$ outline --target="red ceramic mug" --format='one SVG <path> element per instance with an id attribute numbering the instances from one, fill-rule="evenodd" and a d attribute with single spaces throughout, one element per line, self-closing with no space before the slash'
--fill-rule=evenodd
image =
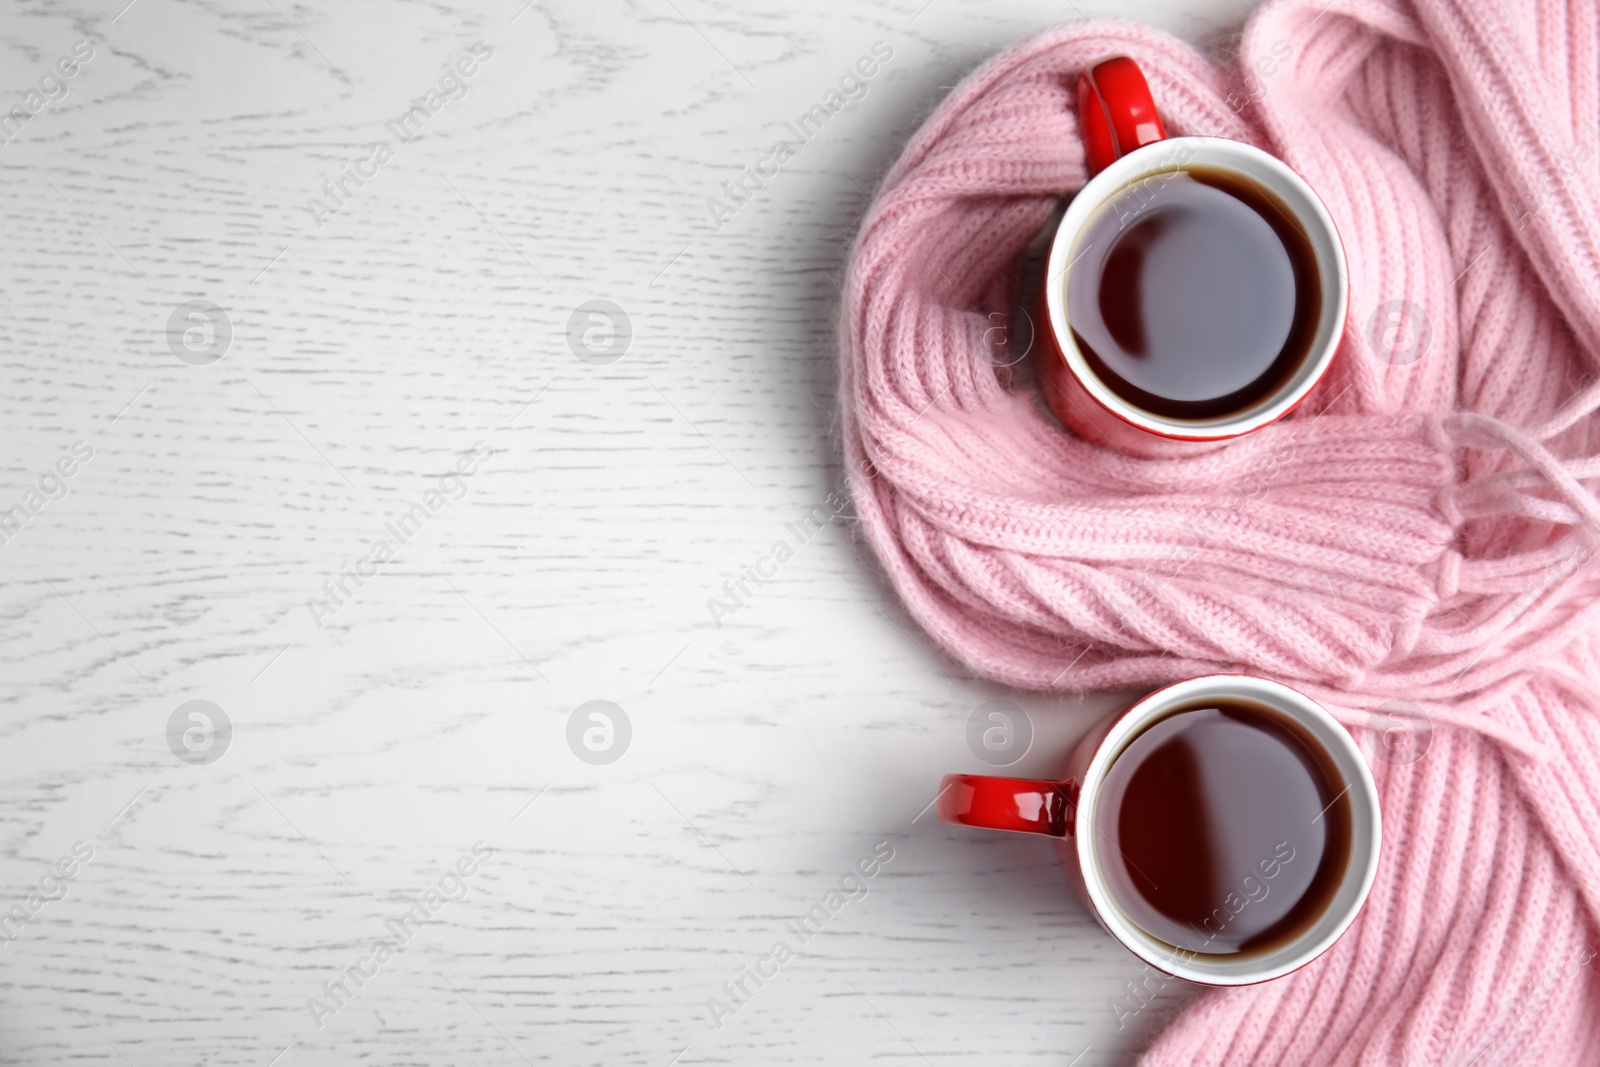
<path id="1" fill-rule="evenodd" d="M 1093 177 L 1072 199 L 1054 236 L 1039 311 L 1048 328 L 1039 330 L 1039 372 L 1049 406 L 1079 436 L 1137 454 L 1180 454 L 1194 448 L 1170 442 L 1216 442 L 1250 433 L 1284 416 L 1304 399 L 1328 369 L 1341 337 L 1349 297 L 1343 248 L 1332 219 L 1311 187 L 1281 160 L 1242 142 L 1216 137 L 1167 137 L 1145 78 L 1131 58 L 1119 57 L 1104 61 L 1079 77 L 1077 110 Z M 1320 290 L 1317 318 L 1307 348 L 1292 372 L 1270 391 L 1236 410 L 1205 418 L 1178 418 L 1156 413 L 1121 396 L 1099 378 L 1081 350 L 1068 317 L 1066 294 L 1074 266 L 1082 257 L 1084 232 L 1103 210 L 1123 201 L 1125 191 L 1145 189 L 1191 167 L 1224 172 L 1263 191 L 1287 210 L 1314 254 Z"/>
<path id="2" fill-rule="evenodd" d="M 1091 731 L 1074 749 L 1059 779 L 1041 781 L 962 774 L 946 776 L 937 801 L 938 816 L 947 823 L 1051 837 L 1070 884 L 1101 925 L 1129 950 L 1163 972 L 1198 983 L 1222 986 L 1250 984 L 1277 978 L 1307 964 L 1327 950 L 1352 923 L 1365 900 L 1376 873 L 1382 839 L 1378 794 L 1366 762 L 1350 734 L 1320 705 L 1286 685 L 1249 675 L 1217 675 L 1190 679 L 1153 692 Z M 1293 933 L 1258 951 L 1210 952 L 1178 947 L 1143 928 L 1131 915 L 1126 886 L 1119 886 L 1109 849 L 1115 848 L 1097 821 L 1118 801 L 1106 790 L 1108 772 L 1134 739 L 1176 712 L 1214 703 L 1258 707 L 1292 724 L 1302 745 L 1313 746 L 1339 792 L 1334 801 L 1348 796 L 1340 867 L 1318 888 L 1320 904 Z M 1283 857 L 1263 856 L 1260 871 L 1225 872 L 1219 884 L 1241 888 L 1225 897 L 1218 891 L 1220 922 L 1228 922 L 1235 895 L 1241 909 L 1269 893 L 1270 867 Z"/>

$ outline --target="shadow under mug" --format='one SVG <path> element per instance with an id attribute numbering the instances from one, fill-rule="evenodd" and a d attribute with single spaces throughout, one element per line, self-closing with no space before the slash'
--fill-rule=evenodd
<path id="1" fill-rule="evenodd" d="M 1193 982 L 1219 986 L 1249 985 L 1281 977 L 1311 962 L 1332 946 L 1356 918 L 1376 875 L 1381 845 L 1381 818 L 1377 791 L 1365 759 L 1350 734 L 1319 704 L 1288 686 L 1262 678 L 1242 675 L 1214 675 L 1189 679 L 1153 692 L 1098 726 L 1075 747 L 1059 780 L 1033 780 L 959 774 L 944 777 L 937 804 L 939 819 L 951 824 L 1042 835 L 1054 839 L 1069 883 L 1102 926 L 1129 950 L 1159 971 Z M 1287 940 L 1256 953 L 1210 954 L 1176 948 L 1134 924 L 1116 898 L 1101 854 L 1112 845 L 1094 829 L 1107 772 L 1126 746 L 1149 726 L 1175 709 L 1192 707 L 1210 700 L 1258 705 L 1294 721 L 1309 742 L 1319 746 L 1338 779 L 1332 784 L 1350 798 L 1349 850 L 1343 872 L 1320 914 Z"/>
<path id="2" fill-rule="evenodd" d="M 1329 367 L 1342 335 L 1349 297 L 1345 255 L 1334 223 L 1316 192 L 1283 161 L 1250 145 L 1221 137 L 1167 137 L 1144 77 L 1131 58 L 1119 57 L 1104 61 L 1079 77 L 1078 110 L 1090 169 L 1099 172 L 1072 198 L 1053 238 L 1038 309 L 1049 328 L 1040 330 L 1038 370 L 1047 402 L 1060 420 L 1080 437 L 1136 455 L 1183 455 L 1196 447 L 1176 442 L 1218 442 L 1250 433 L 1286 415 L 1308 395 Z M 1264 190 L 1289 210 L 1314 253 L 1320 289 L 1320 314 L 1307 352 L 1280 387 L 1237 410 L 1209 418 L 1187 419 L 1153 413 L 1123 398 L 1097 377 L 1076 341 L 1068 320 L 1066 293 L 1073 265 L 1081 255 L 1080 238 L 1099 211 L 1126 191 L 1193 166 L 1222 171 Z"/>

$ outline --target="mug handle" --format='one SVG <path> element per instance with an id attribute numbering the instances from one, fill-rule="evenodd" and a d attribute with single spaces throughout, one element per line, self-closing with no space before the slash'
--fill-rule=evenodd
<path id="1" fill-rule="evenodd" d="M 1165 139 L 1167 135 L 1145 78 L 1137 64 L 1130 57 L 1120 56 L 1102 61 L 1079 75 L 1077 86 L 1077 109 L 1091 175 L 1099 172 L 1120 157 L 1138 148 Z"/>
<path id="2" fill-rule="evenodd" d="M 946 823 L 1007 831 L 1038 834 L 1058 838 L 1071 836 L 1078 795 L 1078 784 L 1072 780 L 1035 780 L 962 774 L 944 776 L 937 802 L 938 817 Z"/>

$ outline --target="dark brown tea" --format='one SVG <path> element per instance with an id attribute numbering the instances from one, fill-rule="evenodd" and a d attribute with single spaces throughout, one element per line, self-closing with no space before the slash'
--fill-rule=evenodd
<path id="1" fill-rule="evenodd" d="M 1269 952 L 1302 934 L 1325 911 L 1344 875 L 1351 845 L 1352 805 L 1328 756 L 1298 725 L 1276 713 L 1243 703 L 1213 702 L 1173 712 L 1144 729 L 1116 757 L 1101 788 L 1095 824 L 1106 884 L 1127 918 L 1147 933 L 1177 949 L 1203 954 L 1224 955 Z"/>
<path id="2" fill-rule="evenodd" d="M 1203 419 L 1239 412 L 1283 387 L 1310 353 L 1321 311 L 1321 288 L 1315 250 L 1288 208 L 1250 179 L 1219 169 L 1196 167 L 1149 176 L 1115 194 L 1084 227 L 1066 285 L 1067 319 L 1079 348 L 1094 373 L 1107 387 L 1137 408 L 1168 418 Z"/>

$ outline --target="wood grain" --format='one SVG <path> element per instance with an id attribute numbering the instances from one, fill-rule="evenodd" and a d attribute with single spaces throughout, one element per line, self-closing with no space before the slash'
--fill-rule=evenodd
<path id="1" fill-rule="evenodd" d="M 945 0 L 736 6 L 704 0 L 266 3 L 109 2 L 41 3 L 0 13 L 5 108 L 82 39 L 96 55 L 0 152 L 3 188 L 0 509 L 18 501 L 79 440 L 94 454 L 0 550 L 0 912 L 18 905 L 77 840 L 95 848 L 66 891 L 0 948 L 0 1059 L 7 1063 L 413 1064 L 1126 1063 L 1189 994 L 1170 984 L 1126 1027 L 1110 1005 L 1141 970 L 1071 901 L 1046 843 L 951 831 L 923 812 L 942 772 L 980 766 L 965 745 L 967 715 L 1002 695 L 1026 707 L 1039 733 L 1019 772 L 1045 774 L 1115 696 L 1078 701 L 1011 693 L 967 677 L 913 628 L 844 515 L 809 540 L 719 628 L 705 602 L 839 485 L 832 330 L 843 258 L 869 192 L 921 118 L 982 59 L 1051 21 L 1114 8 Z M 860 102 L 841 112 L 720 229 L 705 206 L 880 39 L 895 50 Z M 881 840 L 895 859 L 736 1015 L 713 1027 L 706 1004 Z M 479 840 L 494 859 L 319 1030 L 307 1006 Z M 321 226 L 307 205 L 478 40 L 494 55 Z M 323 626 L 306 605 L 480 441 L 494 454 Z M 634 728 L 623 759 L 592 767 L 567 748 L 567 716 L 591 698 L 617 702 Z M 222 760 L 191 767 L 168 749 L 168 717 L 191 698 L 219 704 L 235 731 Z M 593 298 L 622 306 L 634 331 L 625 356 L 601 367 L 574 358 L 567 318 Z M 1200 42 L 1240 24 L 1248 2 L 1147 0 L 1115 8 Z M 166 338 L 172 310 L 199 298 L 225 309 L 232 345 L 207 367 L 179 361 Z"/>

